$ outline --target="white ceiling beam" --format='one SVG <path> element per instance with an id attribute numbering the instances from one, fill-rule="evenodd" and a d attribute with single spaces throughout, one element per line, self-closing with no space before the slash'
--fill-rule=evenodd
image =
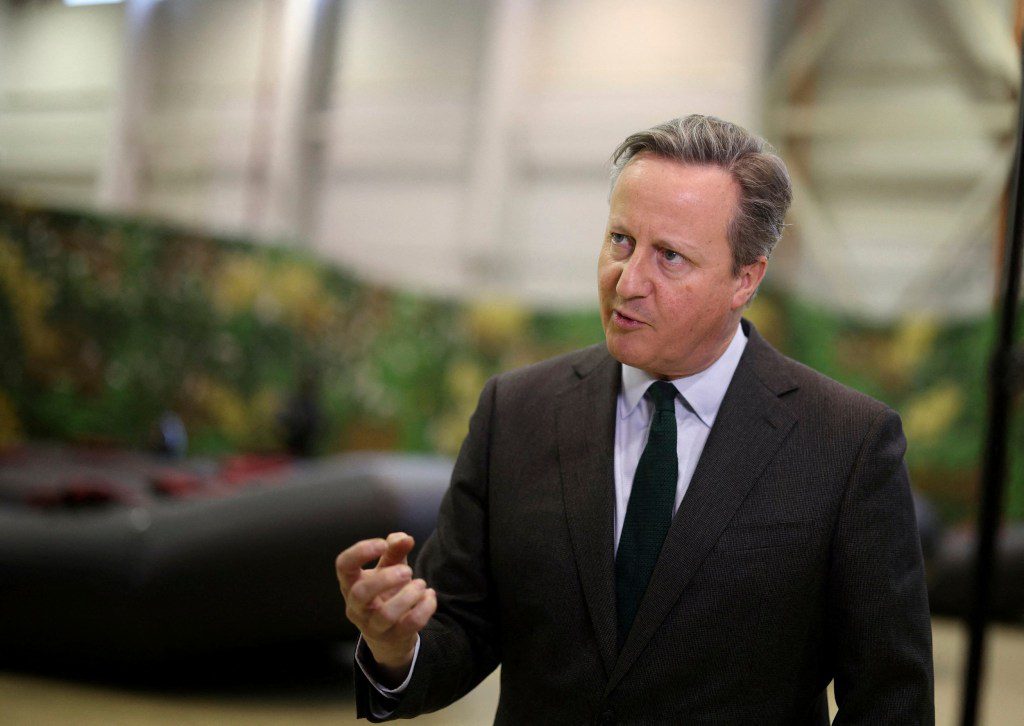
<path id="1" fill-rule="evenodd" d="M 484 44 L 485 49 L 478 86 L 480 94 L 476 110 L 477 124 L 470 162 L 463 230 L 466 271 L 482 285 L 502 278 L 509 256 L 504 254 L 503 233 L 507 225 L 507 204 L 513 185 L 515 161 L 514 134 L 521 123 L 523 82 L 535 12 L 534 0 L 499 0 L 494 2 Z"/>
<path id="2" fill-rule="evenodd" d="M 965 99 L 962 105 L 952 106 L 948 103 L 915 102 L 912 106 L 902 102 L 882 103 L 864 101 L 785 104 L 773 104 L 768 111 L 773 129 L 779 136 L 789 139 L 856 136 L 860 138 L 900 138 L 925 136 L 952 137 L 967 133 L 1001 136 L 1011 133 L 1016 122 L 1016 104 L 1013 100 L 999 101 L 970 101 Z"/>
<path id="3" fill-rule="evenodd" d="M 107 155 L 99 174 L 97 193 L 97 200 L 99 208 L 124 213 L 134 211 L 140 199 L 140 186 L 145 166 L 144 147 L 141 137 L 143 122 L 149 111 L 156 63 L 155 44 L 152 37 L 152 19 L 158 0 L 129 0 L 125 3 L 124 38 L 120 76 L 113 108 L 110 138 Z"/>

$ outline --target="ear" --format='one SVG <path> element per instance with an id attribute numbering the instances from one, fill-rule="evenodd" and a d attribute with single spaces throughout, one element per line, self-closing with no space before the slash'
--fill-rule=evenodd
<path id="1" fill-rule="evenodd" d="M 767 270 L 767 257 L 762 256 L 753 263 L 741 267 L 740 272 L 736 279 L 736 286 L 731 303 L 733 311 L 743 308 L 755 293 Z"/>

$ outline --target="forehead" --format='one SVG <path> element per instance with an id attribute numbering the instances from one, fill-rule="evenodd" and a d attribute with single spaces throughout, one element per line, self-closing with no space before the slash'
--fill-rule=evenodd
<path id="1" fill-rule="evenodd" d="M 625 185 L 633 189 L 642 188 L 649 191 L 682 194 L 699 194 L 712 197 L 717 201 L 733 201 L 738 195 L 738 186 L 730 173 L 720 166 L 707 164 L 691 164 L 655 155 L 649 152 L 642 152 L 631 159 L 621 171 L 612 190 L 612 197 Z"/>
<path id="2" fill-rule="evenodd" d="M 647 223 L 654 223 L 660 219 L 668 223 L 696 223 L 705 222 L 724 229 L 730 219 L 739 199 L 739 187 L 729 172 L 717 166 L 687 164 L 646 153 L 635 156 L 622 170 L 612 191 L 610 202 L 611 217 L 634 217 Z"/>

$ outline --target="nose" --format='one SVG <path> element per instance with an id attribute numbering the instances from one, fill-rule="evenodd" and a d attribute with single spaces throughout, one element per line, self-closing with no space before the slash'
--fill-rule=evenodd
<path id="1" fill-rule="evenodd" d="M 650 277 L 648 273 L 648 255 L 643 252 L 638 245 L 623 264 L 622 270 L 616 285 L 616 293 L 622 300 L 643 297 L 649 294 L 651 286 Z"/>

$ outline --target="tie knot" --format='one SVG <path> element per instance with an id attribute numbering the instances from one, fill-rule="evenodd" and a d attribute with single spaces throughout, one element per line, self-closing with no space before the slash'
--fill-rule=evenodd
<path id="1" fill-rule="evenodd" d="M 670 411 L 674 413 L 674 400 L 677 393 L 676 389 L 671 383 L 664 381 L 655 381 L 647 390 L 646 395 L 651 399 L 655 406 L 656 411 Z"/>

